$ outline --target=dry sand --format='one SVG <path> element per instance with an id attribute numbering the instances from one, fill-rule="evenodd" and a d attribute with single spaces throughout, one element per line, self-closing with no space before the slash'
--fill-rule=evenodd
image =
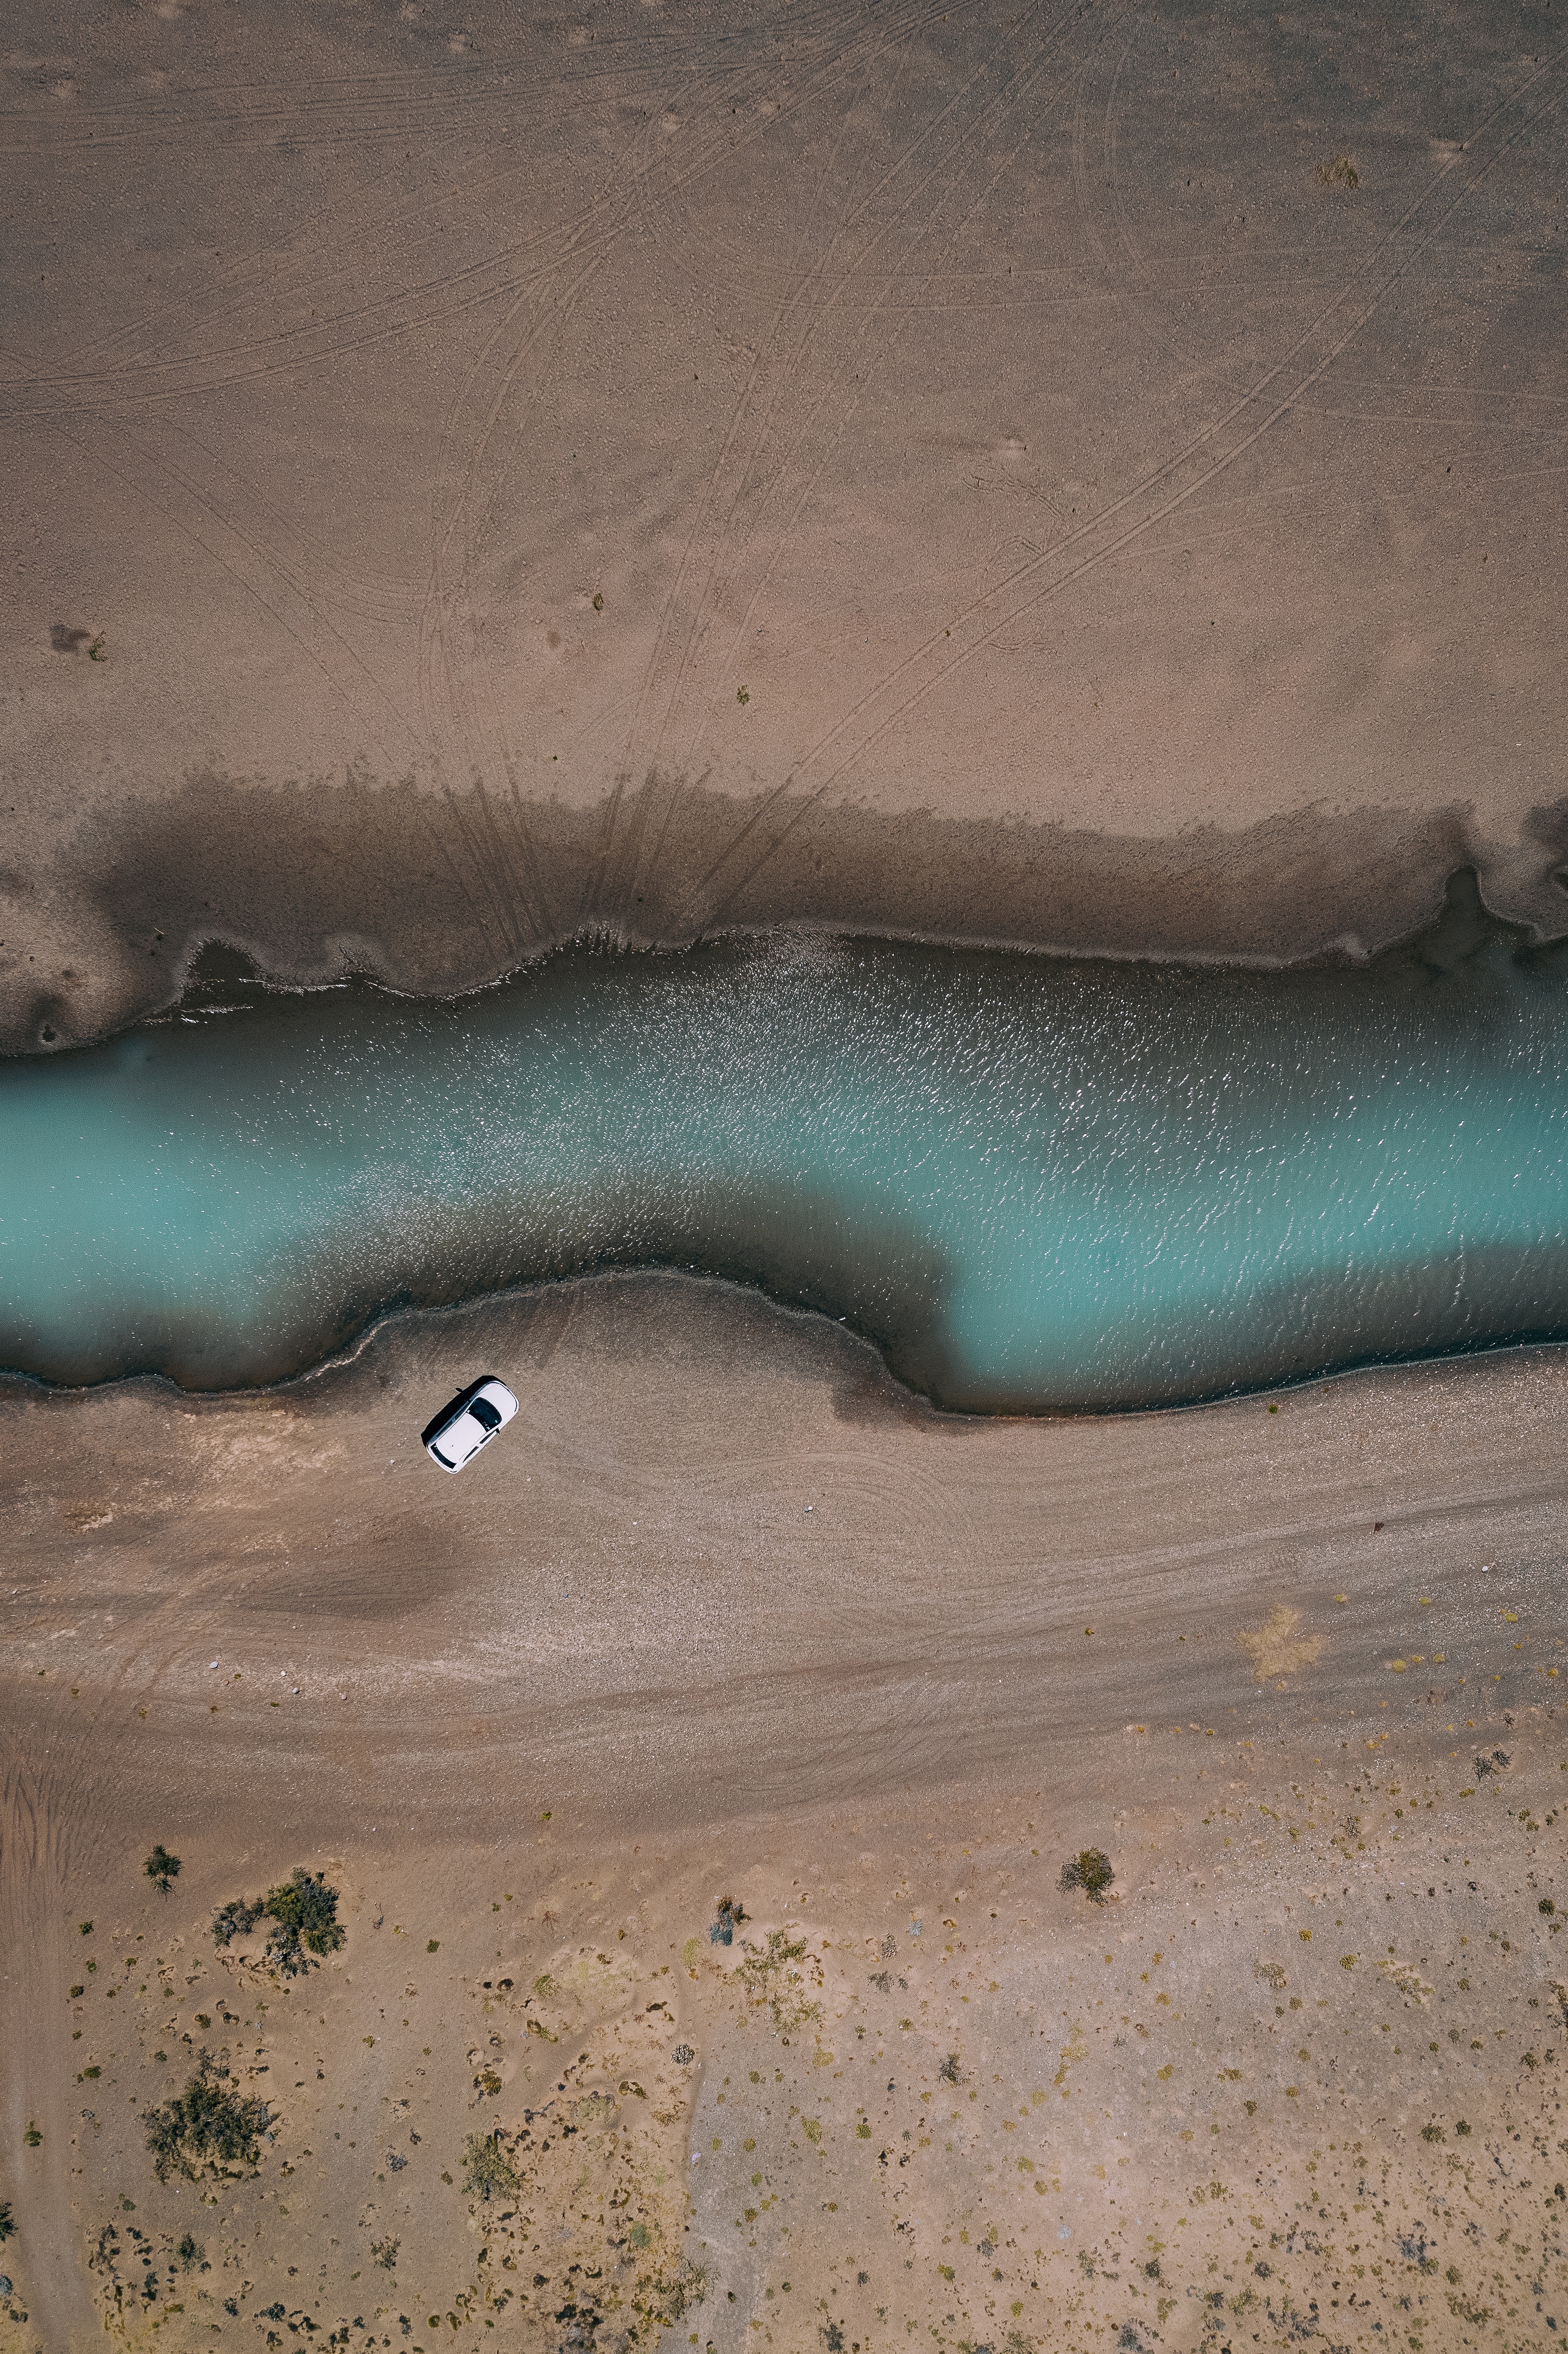
<path id="1" fill-rule="evenodd" d="M 352 1363 L 266 1396 L 188 1400 L 151 1382 L 70 1396 L 16 1387 L 4 1405 L 6 2178 L 17 2221 L 7 2347 L 86 2348 L 102 2334 L 189 2347 L 298 2338 L 426 2347 L 490 2326 L 525 2347 L 650 2345 L 771 2346 L 1141 2346 L 1536 2347 L 1568 2321 L 1556 2185 L 1568 2178 L 1558 1811 L 1568 1790 L 1559 1567 L 1568 1355 L 1553 1350 L 1349 1377 L 1284 1399 L 1102 1422 L 965 1423 L 910 1405 L 858 1341 L 720 1286 L 625 1277 L 383 1327 Z M 232 2182 L 154 2180 L 143 2119 L 185 2084 L 205 2046 L 273 2108 L 258 2174 Z M 301 1980 L 270 1973 L 260 1934 L 220 1952 L 210 1916 L 300 1864 L 340 1889 L 346 1945 Z M 448 1480 L 416 1448 L 427 1412 L 482 1359 L 516 1383 L 522 1419 L 472 1471 Z M 499 2131 L 517 2190 L 463 2197 L 465 2137 Z M 1103 1907 L 1058 1885 L 1063 1861 L 1097 1845 L 1118 1874 Z M 165 1898 L 140 1872 L 155 1840 L 184 1859 Z M 747 1915 L 727 1950 L 706 1935 L 726 1893 Z"/>
<path id="2" fill-rule="evenodd" d="M 15 524 L 3 588 L 9 830 L 0 876 L 0 1040 L 14 1048 L 71 1043 L 165 997 L 194 943 L 221 934 L 295 978 L 361 965 L 412 988 L 457 988 L 584 927 L 643 939 L 788 918 L 1086 948 L 1268 956 L 1388 939 L 1433 911 L 1450 867 L 1474 859 L 1494 905 L 1549 933 L 1563 929 L 1564 670 L 1558 608 L 1565 490 L 1564 55 L 1556 10 L 956 8 L 775 0 L 756 12 L 623 0 L 536 17 L 512 8 L 134 5 L 19 0 L 7 16 L 3 419 Z"/>

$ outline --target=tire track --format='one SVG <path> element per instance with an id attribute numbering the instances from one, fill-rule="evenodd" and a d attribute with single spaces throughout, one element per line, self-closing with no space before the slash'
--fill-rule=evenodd
<path id="1" fill-rule="evenodd" d="M 78 451 L 85 464 L 111 473 L 162 517 L 171 529 L 196 546 L 298 648 L 377 748 L 390 770 L 418 748 L 418 737 L 389 694 L 304 588 L 292 581 L 255 534 L 182 467 L 146 450 L 121 420 L 101 416 L 91 449 L 56 420 L 48 429 Z M 118 439 L 119 451 L 108 446 L 110 435 Z"/>
<path id="2" fill-rule="evenodd" d="M 976 120 L 956 126 L 952 139 L 853 251 L 842 251 L 853 232 L 933 141 L 939 141 L 994 72 L 989 57 L 903 147 L 872 186 L 857 198 L 858 170 L 824 250 L 780 302 L 761 341 L 702 497 L 663 610 L 616 792 L 642 779 L 616 872 L 607 855 L 599 883 L 599 906 L 630 903 L 641 875 L 652 802 L 662 792 L 665 804 L 652 838 L 663 842 L 681 794 L 680 774 L 694 765 L 698 737 L 667 779 L 666 738 L 679 722 L 683 698 L 701 695 L 694 676 L 720 618 L 720 603 L 762 523 L 761 511 L 824 401 L 832 397 L 876 323 L 897 280 L 900 264 L 893 264 L 878 295 L 864 306 L 851 350 L 826 362 L 828 380 L 775 462 L 772 482 L 738 546 L 735 545 L 736 520 L 758 475 L 767 473 L 764 453 L 777 417 L 838 304 L 862 286 L 868 259 L 921 207 L 944 171 L 954 178 L 968 166 L 969 151 L 1019 106 L 1082 11 L 1073 5 L 1055 18 L 1031 69 L 1020 66 L 1003 95 L 983 99 Z M 831 454 L 823 449 L 795 504 L 797 514 Z M 1045 5 L 1040 0 L 1009 27 L 1014 42 Z M 930 234 L 930 206 L 916 223 L 911 250 Z M 895 29 L 900 42 L 930 18 L 923 14 Z M 851 408 L 841 408 L 839 436 L 846 429 Z M 783 543 L 777 532 L 767 575 Z"/>
<path id="3" fill-rule="evenodd" d="M 768 535 L 768 549 L 716 665 L 724 672 L 735 668 L 762 595 L 804 509 L 818 486 L 870 387 L 874 365 L 885 367 L 908 325 L 921 314 L 914 305 L 893 314 L 878 346 L 871 332 L 892 307 L 892 296 L 906 271 L 904 261 L 892 265 L 876 296 L 857 305 L 855 345 L 834 373 L 839 378 L 852 371 L 860 390 L 841 402 L 829 431 L 815 431 L 818 412 L 838 391 L 837 382 L 822 387 L 793 437 L 789 457 L 803 445 L 814 453 L 792 497 L 787 514 Z M 1071 82 L 1065 80 L 1026 129 L 942 239 L 943 247 L 949 249 L 994 190 L 1027 138 L 1037 135 L 1053 105 L 1065 96 Z M 747 540 L 761 538 L 767 527 L 768 505 L 775 496 L 785 497 L 783 461 L 770 487 L 759 496 Z M 935 218 L 955 190 L 951 187 L 927 207 L 908 249 L 912 258 L 935 232 Z M 697 732 L 676 766 L 678 774 L 694 767 L 715 703 L 710 693 Z M 1052 60 L 1046 56 L 1038 60 L 1024 88 L 997 105 L 1002 112 L 1017 112 Z M 705 636 L 711 635 L 719 623 L 716 610 L 705 626 Z M 743 545 L 733 571 L 739 574 L 747 553 Z M 997 124 L 981 127 L 994 139 Z M 850 291 L 848 281 L 831 299 Z M 930 266 L 940 267 L 939 255 Z"/>
<path id="4" fill-rule="evenodd" d="M 1290 346 L 1214 419 L 1097 514 L 1008 576 L 954 619 L 953 634 L 968 630 L 968 641 L 944 656 L 947 635 L 933 631 L 852 705 L 815 742 L 693 885 L 689 900 L 706 895 L 729 862 L 764 829 L 768 813 L 835 745 L 897 686 L 907 690 L 853 741 L 738 878 L 725 886 L 705 920 L 705 928 L 723 923 L 740 894 L 821 799 L 874 745 L 980 651 L 1044 600 L 1060 595 L 1191 501 L 1260 441 L 1331 366 L 1458 208 L 1520 140 L 1561 101 L 1554 90 L 1465 182 L 1436 222 L 1398 259 L 1328 349 L 1217 456 L 1209 455 L 1213 443 L 1263 398 L 1327 326 L 1455 173 L 1457 158 L 1445 164 Z M 1542 66 L 1488 114 L 1466 144 L 1468 151 L 1531 91 L 1559 74 L 1559 60 Z M 1165 493 L 1163 488 L 1185 468 L 1197 468 L 1192 481 Z M 1059 566 L 1051 580 L 1019 595 L 1040 572 Z M 1160 493 L 1156 504 L 1129 522 L 1120 520 Z M 1080 546 L 1085 551 L 1065 566 L 1061 560 Z M 911 678 L 924 663 L 927 676 Z"/>
<path id="5" fill-rule="evenodd" d="M 655 158 L 637 152 L 619 194 L 582 217 L 580 236 L 557 268 L 582 253 L 583 267 L 568 289 L 544 310 L 529 317 L 525 297 L 493 330 L 449 406 L 437 475 L 454 486 L 444 496 L 438 489 L 429 578 L 422 623 L 420 663 L 421 700 L 427 734 L 478 778 L 514 770 L 512 750 L 483 681 L 471 582 L 480 497 L 487 489 L 485 461 L 522 366 L 546 332 L 559 326 L 589 278 L 647 208 Z M 677 167 L 671 185 L 688 188 L 736 150 L 738 135 L 720 110 L 736 103 L 734 74 L 709 74 L 702 77 L 701 100 L 711 118 L 708 134 L 695 155 Z M 527 938 L 529 909 L 513 890 L 511 872 L 487 870 L 483 888 L 505 937 L 520 953 Z M 465 621 L 470 643 L 465 660 L 453 642 Z M 792 103 L 801 106 L 816 94 L 814 88 L 799 93 Z M 842 58 L 830 69 L 832 80 L 842 80 Z"/>

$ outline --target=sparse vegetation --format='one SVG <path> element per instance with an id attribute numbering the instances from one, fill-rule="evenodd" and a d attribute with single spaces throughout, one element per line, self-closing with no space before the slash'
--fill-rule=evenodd
<path id="1" fill-rule="evenodd" d="M 258 2167 L 260 2136 L 270 2126 L 270 2114 L 265 2099 L 243 2096 L 230 2080 L 229 2070 L 204 2049 L 183 2094 L 143 2115 L 148 2147 L 161 2181 L 176 2172 L 195 2180 L 206 2170 L 217 2176 Z"/>
<path id="2" fill-rule="evenodd" d="M 176 2245 L 176 2256 L 187 2271 L 202 2261 L 205 2252 L 188 2230 Z"/>
<path id="3" fill-rule="evenodd" d="M 807 1956 L 804 1939 L 791 1939 L 785 1930 L 769 1931 L 765 1949 L 750 1953 L 733 1976 L 747 1989 L 754 2004 L 767 2004 L 776 2030 L 784 2036 L 821 2016 L 821 2005 L 805 1994 L 806 1974 L 796 1966 Z"/>
<path id="4" fill-rule="evenodd" d="M 730 1946 L 733 1943 L 735 1929 L 749 1918 L 742 1906 L 726 1894 L 715 1901 L 715 1918 L 709 1927 L 708 1933 L 710 1943 Z"/>
<path id="5" fill-rule="evenodd" d="M 33 2121 L 29 2120 L 23 2136 L 24 2145 L 30 2148 L 40 2147 L 43 2137 L 41 2131 Z"/>
<path id="6" fill-rule="evenodd" d="M 274 1923 L 265 1947 L 266 1954 L 286 1976 L 299 1976 L 312 1967 L 312 1959 L 339 1949 L 345 1941 L 345 1932 L 335 1917 L 339 1892 L 326 1886 L 323 1874 L 297 1867 L 290 1879 L 254 1902 L 231 1900 L 214 1915 L 213 1936 L 218 1946 L 228 1946 L 236 1935 L 248 1935 L 264 1917 Z"/>
<path id="7" fill-rule="evenodd" d="M 955 2085 L 959 2080 L 959 2052 L 953 2052 L 948 2053 L 939 2066 L 938 2074 L 941 2079 Z"/>
<path id="8" fill-rule="evenodd" d="M 1354 190 L 1359 185 L 1359 172 L 1353 160 L 1348 155 L 1341 155 L 1319 164 L 1317 170 L 1318 181 L 1325 187 L 1337 186 Z"/>
<path id="9" fill-rule="evenodd" d="M 465 2178 L 462 2188 L 466 2195 L 487 2202 L 493 2194 L 514 2193 L 520 2187 L 520 2179 L 497 2134 L 487 2135 L 470 2134 L 465 2143 L 463 2160 Z"/>
<path id="10" fill-rule="evenodd" d="M 242 1900 L 231 1900 L 214 1915 L 213 1933 L 215 1942 L 220 1946 L 228 1946 L 236 1935 L 247 1935 L 265 1913 L 265 1901 L 260 1899 L 253 1905 Z"/>
<path id="11" fill-rule="evenodd" d="M 684 2258 L 668 2277 L 648 2285 L 644 2307 L 656 2322 L 667 2326 L 680 2321 L 691 2306 L 702 2301 L 706 2294 L 708 2280 L 706 2270 Z"/>
<path id="12" fill-rule="evenodd" d="M 170 1853 L 160 1841 L 144 1861 L 143 1872 L 165 1896 L 182 1868 L 181 1858 Z"/>
<path id="13" fill-rule="evenodd" d="M 11 2201 L 0 2201 L 0 2245 L 12 2236 L 16 2230 Z"/>
<path id="14" fill-rule="evenodd" d="M 1064 1893 L 1080 1889 L 1092 1903 L 1102 1903 L 1116 1876 L 1108 1858 L 1103 1850 L 1093 1848 L 1080 1851 L 1063 1865 L 1058 1886 Z"/>
<path id="15" fill-rule="evenodd" d="M 400 2238 L 389 2237 L 371 2243 L 371 2254 L 377 2264 L 389 2272 L 395 2268 L 400 2248 Z"/>

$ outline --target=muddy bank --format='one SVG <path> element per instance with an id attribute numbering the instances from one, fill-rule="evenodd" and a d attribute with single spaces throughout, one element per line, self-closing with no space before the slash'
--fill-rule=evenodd
<path id="1" fill-rule="evenodd" d="M 191 974 L 251 970 L 296 986 L 369 974 L 411 994 L 451 995 L 492 981 L 569 939 L 601 937 L 631 946 L 685 947 L 706 933 L 799 927 L 1097 955 L 1276 964 L 1333 952 L 1365 958 L 1432 922 L 1456 868 L 1474 868 L 1487 906 L 1541 940 L 1561 935 L 1568 908 L 1556 875 L 1568 849 L 1568 822 L 1558 811 L 1537 812 L 1527 844 L 1510 851 L 1482 838 L 1473 809 L 1367 811 L 1333 821 L 1314 809 L 1231 835 L 1211 825 L 1154 842 L 1013 821 L 818 805 L 787 789 L 742 801 L 669 783 L 582 811 L 482 790 L 438 799 L 407 785 L 267 788 L 202 778 L 177 795 L 101 817 L 65 855 L 48 889 L 16 906 L 1 981 L 5 1051 L 58 1050 L 115 1029 L 176 997 Z"/>

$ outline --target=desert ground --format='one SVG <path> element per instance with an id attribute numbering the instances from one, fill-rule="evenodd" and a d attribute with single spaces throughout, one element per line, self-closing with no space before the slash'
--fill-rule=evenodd
<path id="1" fill-rule="evenodd" d="M 1560 1539 L 1568 1356 L 1556 1350 L 1377 1373 L 1181 1414 L 1048 1423 L 946 1419 L 908 1401 L 862 1342 L 716 1283 L 626 1276 L 384 1325 L 351 1361 L 270 1394 L 193 1400 L 155 1383 L 5 1398 L 5 2188 L 17 2217 L 6 2346 L 326 2342 L 426 2347 L 490 2327 L 524 2346 L 1144 2346 L 1536 2347 L 1568 2324 L 1561 2077 L 1568 2064 L 1559 1811 L 1568 1795 Z M 158 2182 L 146 2125 L 207 2051 L 270 2109 L 256 2166 Z M 281 1974 L 256 1932 L 219 1947 L 212 1917 L 300 1866 L 339 1891 L 346 1942 L 301 1978 Z M 453 1482 L 418 1450 L 425 1405 L 480 1358 L 509 1374 L 524 1404 L 505 1444 Z M 469 2136 L 498 2136 L 507 2171 L 490 2199 L 464 2194 Z M 1098 1847 L 1116 1872 L 1101 1903 L 1060 1884 L 1063 1863 Z M 142 1870 L 155 1842 L 183 1863 L 166 1894 Z"/>
<path id="2" fill-rule="evenodd" d="M 193 1398 L 145 1379 L 71 1394 L 0 1384 L 0 2209 L 1 2349 L 514 2342 L 531 2349 L 1176 2349 L 1546 2348 L 1568 2333 L 1568 1971 L 1563 1958 L 1564 1352 L 1352 1373 L 1285 1396 L 1100 1421 L 965 1421 L 906 1397 L 853 1335 L 723 1287 L 649 1272 L 386 1321 L 346 1360 L 266 1394 Z M 1 57 L 0 404 L 9 522 L 1 597 L 0 1051 L 56 1055 L 175 1001 L 198 952 L 295 984 L 360 971 L 414 992 L 466 990 L 569 938 L 663 944 L 778 923 L 1131 955 L 1255 960 L 1368 952 L 1429 917 L 1457 866 L 1537 938 L 1563 930 L 1564 38 L 1559 0 L 1508 8 L 876 5 L 574 0 L 570 8 L 15 0 Z M 204 2075 L 266 2120 L 217 2170 L 155 2172 L 149 2124 Z M 520 1422 L 458 1482 L 418 1452 L 425 1418 L 482 1365 L 519 1390 Z M 335 1893 L 343 1940 L 291 1975 L 264 1914 L 220 1946 L 214 1914 L 303 1872 Z M 1116 1875 L 1097 1901 L 1063 1869 L 1097 1849 Z"/>

